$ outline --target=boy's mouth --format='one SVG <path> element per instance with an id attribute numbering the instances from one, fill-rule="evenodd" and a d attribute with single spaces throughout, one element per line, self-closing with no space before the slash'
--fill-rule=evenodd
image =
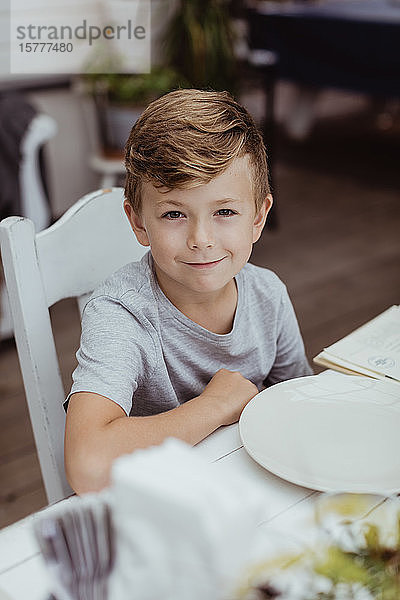
<path id="1" fill-rule="evenodd" d="M 204 269 L 211 268 L 219 264 L 225 257 L 222 258 L 214 261 L 206 262 L 188 262 L 184 263 L 191 267 L 199 269 Z"/>

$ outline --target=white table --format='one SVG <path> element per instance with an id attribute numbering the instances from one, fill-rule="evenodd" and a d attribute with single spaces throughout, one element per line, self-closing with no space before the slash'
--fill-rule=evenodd
<path id="1" fill-rule="evenodd" d="M 250 458 L 241 444 L 237 424 L 218 430 L 197 446 L 199 452 L 208 460 L 214 464 L 216 469 L 233 470 L 254 479 L 265 492 L 265 515 L 260 525 L 267 532 L 275 527 L 292 529 L 293 522 L 299 522 L 305 515 L 313 513 L 311 509 L 318 492 L 290 484 L 268 472 Z M 34 514 L 0 531 L 0 600 L 46 600 L 49 593 L 47 573 L 32 531 L 32 524 L 36 516 Z"/>

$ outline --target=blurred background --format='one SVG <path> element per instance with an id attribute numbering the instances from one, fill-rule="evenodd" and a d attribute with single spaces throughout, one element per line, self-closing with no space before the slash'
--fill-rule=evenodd
<path id="1" fill-rule="evenodd" d="M 267 228 L 253 250 L 252 263 L 273 269 L 286 283 L 296 311 L 310 362 L 321 350 L 400 300 L 400 241 L 399 162 L 400 120 L 400 3 L 393 0 L 312 0 L 307 1 L 183 0 L 152 0 L 151 35 L 152 70 L 146 75 L 118 74 L 114 56 L 104 55 L 104 73 L 92 73 L 89 64 L 84 75 L 10 75 L 7 65 L 7 8 L 0 8 L 0 24 L 5 32 L 0 45 L 0 123 L 0 218 L 15 214 L 31 217 L 38 231 L 49 225 L 85 194 L 97 188 L 123 184 L 122 148 L 134 121 L 149 101 L 176 87 L 228 90 L 249 109 L 265 136 L 275 203 Z M 0 526 L 4 526 L 46 505 L 12 332 L 12 325 L 4 285 L 0 288 Z M 79 315 L 74 300 L 64 300 L 51 309 L 65 390 L 69 390 L 80 333 Z"/>

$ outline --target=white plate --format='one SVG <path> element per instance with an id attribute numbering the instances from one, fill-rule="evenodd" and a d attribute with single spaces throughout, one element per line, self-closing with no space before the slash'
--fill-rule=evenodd
<path id="1" fill-rule="evenodd" d="M 326 372 L 319 375 L 290 380 L 271 387 L 261 392 L 249 402 L 242 413 L 239 423 L 239 431 L 244 447 L 253 459 L 273 473 L 293 483 L 321 491 L 340 491 L 358 493 L 371 493 L 392 494 L 400 491 L 400 385 L 362 377 Z"/>

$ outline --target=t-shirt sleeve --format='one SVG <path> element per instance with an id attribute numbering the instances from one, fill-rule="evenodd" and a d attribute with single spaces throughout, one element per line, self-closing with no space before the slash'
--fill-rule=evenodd
<path id="1" fill-rule="evenodd" d="M 69 399 L 72 394 L 78 392 L 90 392 L 102 395 L 115 402 L 129 415 L 132 408 L 132 399 L 141 379 L 145 376 L 149 377 L 155 367 L 156 357 L 155 345 L 146 325 L 119 301 L 107 296 L 100 296 L 89 301 L 84 310 L 82 317 L 82 329 L 80 346 L 76 354 L 78 365 L 72 375 L 73 383 L 70 393 L 64 403 L 64 408 L 67 409 Z"/>
<path id="2" fill-rule="evenodd" d="M 277 341 L 275 361 L 266 379 L 265 384 L 269 386 L 279 382 L 298 377 L 314 374 L 305 355 L 304 345 L 295 313 L 285 285 L 283 288 L 282 295 L 278 313 L 277 326 Z"/>

